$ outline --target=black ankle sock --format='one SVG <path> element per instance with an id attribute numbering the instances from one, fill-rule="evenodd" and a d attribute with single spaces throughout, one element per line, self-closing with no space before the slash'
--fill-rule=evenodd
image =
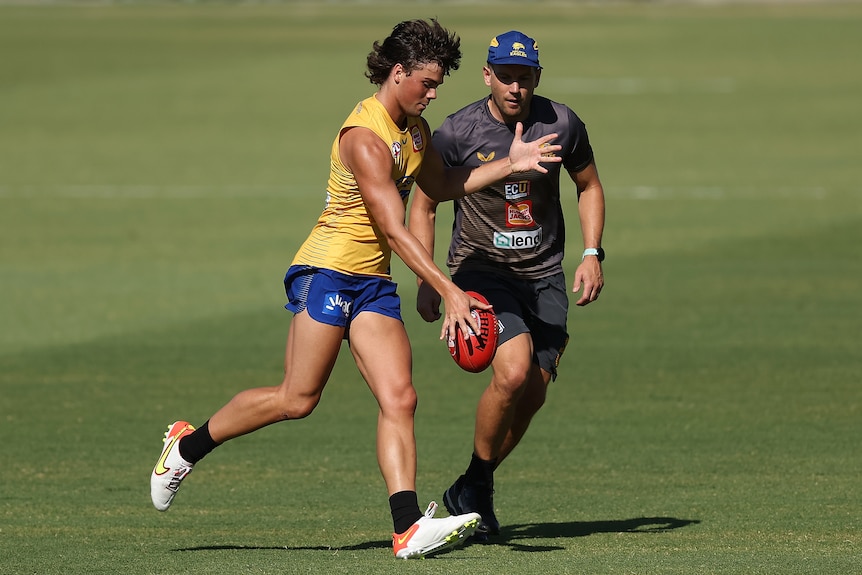
<path id="1" fill-rule="evenodd" d="M 193 432 L 181 439 L 179 446 L 179 450 L 181 457 L 190 463 L 195 464 L 220 444 L 215 442 L 210 435 L 207 421 Z"/>
<path id="2" fill-rule="evenodd" d="M 403 533 L 409 529 L 412 524 L 423 516 L 419 508 L 417 495 L 415 491 L 401 491 L 390 496 L 389 501 L 394 527 L 394 532 L 398 534 Z"/>
<path id="3" fill-rule="evenodd" d="M 471 461 L 465 473 L 465 482 L 470 484 L 483 486 L 493 488 L 493 476 L 496 465 L 496 458 L 490 461 L 481 459 L 474 453 L 472 456 Z"/>

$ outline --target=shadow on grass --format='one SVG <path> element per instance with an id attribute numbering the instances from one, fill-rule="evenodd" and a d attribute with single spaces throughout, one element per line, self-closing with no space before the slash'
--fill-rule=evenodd
<path id="1" fill-rule="evenodd" d="M 500 534 L 482 543 L 488 545 L 505 545 L 516 551 L 531 552 L 544 552 L 565 549 L 559 546 L 536 546 L 519 543 L 519 541 L 535 539 L 576 538 L 602 533 L 660 533 L 700 523 L 700 521 L 667 517 L 642 517 L 634 519 L 581 522 L 519 524 L 502 527 Z M 346 546 L 263 546 L 223 544 L 182 548 L 174 550 L 182 552 L 232 550 L 325 551 L 329 552 L 370 550 L 377 549 L 391 549 L 391 541 L 372 541 Z M 469 539 L 467 543 L 475 543 Z"/>
<path id="2" fill-rule="evenodd" d="M 378 549 L 392 549 L 392 540 L 386 541 L 371 541 L 354 545 L 338 546 L 288 546 L 290 545 L 279 546 L 229 545 L 231 544 L 199 546 L 175 549 L 175 551 L 185 552 L 200 551 L 241 550 L 273 550 L 296 551 L 326 551 L 334 553 L 341 551 L 356 551 Z"/>
<path id="3" fill-rule="evenodd" d="M 565 548 L 558 546 L 535 546 L 518 543 L 518 541 L 536 539 L 577 538 L 603 533 L 659 533 L 681 528 L 691 525 L 699 524 L 700 520 L 683 519 L 668 517 L 642 517 L 622 520 L 525 524 L 503 526 L 499 535 L 481 543 L 491 545 L 503 545 L 519 551 L 534 552 L 560 550 Z"/>

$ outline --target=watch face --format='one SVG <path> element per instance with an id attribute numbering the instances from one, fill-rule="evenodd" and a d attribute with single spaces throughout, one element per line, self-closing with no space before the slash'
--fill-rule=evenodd
<path id="1" fill-rule="evenodd" d="M 604 261 L 605 257 L 605 253 L 602 247 L 598 248 L 597 249 L 598 252 L 597 257 L 600 262 Z"/>

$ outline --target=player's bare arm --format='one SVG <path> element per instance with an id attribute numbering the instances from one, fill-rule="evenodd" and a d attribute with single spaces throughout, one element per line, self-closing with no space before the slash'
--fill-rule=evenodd
<path id="1" fill-rule="evenodd" d="M 368 129 L 357 127 L 344 132 L 340 141 L 341 158 L 354 175 L 365 205 L 391 248 L 415 274 L 435 288 L 446 301 L 446 312 L 441 332 L 441 340 L 458 325 L 464 326 L 468 325 L 475 330 L 479 327 L 470 313 L 471 307 L 488 307 L 467 295 L 448 279 L 436 265 L 420 241 L 409 232 L 405 224 L 406 212 L 399 193 L 390 176 L 393 162 L 390 150 L 380 139 Z"/>
<path id="2" fill-rule="evenodd" d="M 570 174 L 578 189 L 578 208 L 583 240 L 585 248 L 597 248 L 601 246 L 605 217 L 605 202 L 602 185 L 594 162 L 579 172 Z M 596 256 L 586 256 L 576 270 L 572 292 L 582 291 L 575 305 L 584 306 L 597 299 L 603 288 L 604 282 L 601 263 Z"/>
<path id="3" fill-rule="evenodd" d="M 410 207 L 408 222 L 408 227 L 411 232 L 422 243 L 429 255 L 434 256 L 436 212 L 438 203 L 422 191 L 421 187 L 417 186 L 414 192 Z M 428 284 L 417 277 L 418 288 L 416 308 L 421 317 L 428 322 L 433 322 L 441 317 L 440 310 L 441 299 L 439 294 Z"/>

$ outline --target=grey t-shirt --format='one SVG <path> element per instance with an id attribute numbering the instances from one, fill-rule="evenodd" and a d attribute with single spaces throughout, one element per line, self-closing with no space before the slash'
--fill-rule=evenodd
<path id="1" fill-rule="evenodd" d="M 455 216 L 447 263 L 451 274 L 461 271 L 488 271 L 526 279 L 542 278 L 562 271 L 565 240 L 565 226 L 560 198 L 560 167 L 572 172 L 581 171 L 593 161 L 593 153 L 584 123 L 565 105 L 534 94 L 529 117 L 524 122 L 523 141 L 532 141 L 550 133 L 558 133 L 558 138 L 551 143 L 561 145 L 562 163 L 543 164 L 548 170 L 547 175 L 534 171 L 513 175 L 503 181 L 454 202 Z M 447 117 L 433 135 L 433 142 L 447 166 L 479 166 L 486 162 L 506 157 L 514 135 L 514 128 L 495 119 L 488 108 L 488 98 L 484 98 Z"/>

